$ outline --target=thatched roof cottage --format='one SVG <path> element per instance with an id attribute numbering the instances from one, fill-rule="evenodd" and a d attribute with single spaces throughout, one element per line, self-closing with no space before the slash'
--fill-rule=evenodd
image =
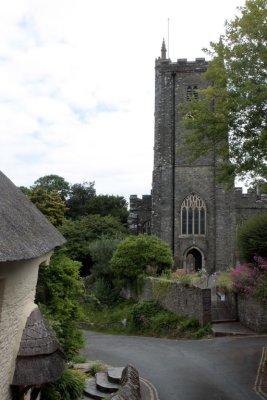
<path id="1" fill-rule="evenodd" d="M 0 171 L 0 353 L 0 400 L 12 400 L 11 387 L 18 389 L 14 391 L 16 399 L 26 399 L 30 397 L 30 392 L 24 389 L 58 379 L 62 373 L 64 366 L 64 357 L 61 352 L 56 338 L 34 302 L 39 266 L 48 264 L 54 248 L 63 244 L 65 240 L 61 234 L 10 180 Z"/>

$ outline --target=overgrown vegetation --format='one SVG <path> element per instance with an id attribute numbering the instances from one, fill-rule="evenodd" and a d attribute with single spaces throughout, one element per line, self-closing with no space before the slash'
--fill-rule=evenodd
<path id="1" fill-rule="evenodd" d="M 96 310 L 95 308 L 86 306 L 85 311 L 87 315 L 87 324 L 89 328 L 97 331 L 110 333 L 134 335 L 141 335 L 158 337 L 177 338 L 200 338 L 211 333 L 209 326 L 201 327 L 197 321 L 188 317 L 180 317 L 169 311 L 163 309 L 157 302 L 151 301 L 143 301 L 135 302 L 132 300 L 121 300 L 119 303 L 110 307 L 101 307 Z"/>
<path id="2" fill-rule="evenodd" d="M 112 216 L 87 215 L 75 220 L 65 219 L 60 229 L 62 233 L 67 240 L 67 243 L 65 247 L 67 255 L 72 259 L 80 261 L 83 265 L 83 275 L 88 275 L 90 271 L 90 267 L 92 266 L 92 258 L 90 248 L 91 243 L 104 237 L 107 238 L 113 238 L 122 237 L 127 233 L 126 229 L 118 219 Z"/>
<path id="3" fill-rule="evenodd" d="M 222 273 L 218 273 L 217 280 L 217 285 L 222 292 L 233 291 L 247 297 L 252 297 L 264 304 L 267 304 L 267 259 L 257 256 L 255 256 L 252 263 L 245 263 L 234 268 L 226 272 Z"/>
<path id="4" fill-rule="evenodd" d="M 79 274 L 81 263 L 70 259 L 59 250 L 52 258 L 49 266 L 40 268 L 37 289 L 36 300 L 45 315 L 56 333 L 60 343 L 68 359 L 71 359 L 83 345 L 83 337 L 82 332 L 79 327 L 79 322 L 82 318 L 82 308 L 80 304 L 81 297 L 84 292 L 84 288 Z"/>
<path id="5" fill-rule="evenodd" d="M 77 370 L 71 369 L 66 368 L 61 378 L 55 382 L 43 385 L 41 392 L 41 400 L 78 400 L 82 397 L 85 381 L 86 376 Z"/>

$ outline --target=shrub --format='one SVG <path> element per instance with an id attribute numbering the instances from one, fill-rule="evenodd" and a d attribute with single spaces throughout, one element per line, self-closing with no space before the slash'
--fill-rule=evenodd
<path id="1" fill-rule="evenodd" d="M 238 233 L 238 246 L 242 257 L 248 262 L 253 262 L 253 257 L 256 255 L 263 257 L 267 257 L 267 237 L 266 233 L 267 229 L 267 213 L 257 215 L 246 220 L 242 224 L 239 228 Z"/>
<path id="2" fill-rule="evenodd" d="M 216 285 L 219 289 L 221 292 L 225 293 L 225 292 L 233 290 L 234 286 L 233 280 L 229 274 L 229 271 L 224 271 L 222 272 L 218 272 L 216 275 Z"/>
<path id="3" fill-rule="evenodd" d="M 173 274 L 173 279 L 185 286 L 192 285 L 196 274 L 189 271 L 185 269 L 177 269 Z"/>
<path id="4" fill-rule="evenodd" d="M 133 307 L 132 312 L 132 319 L 134 327 L 143 330 L 141 329 L 149 328 L 151 324 L 151 319 L 158 313 L 162 310 L 160 306 L 157 302 L 151 301 L 140 301 Z"/>
<path id="5" fill-rule="evenodd" d="M 89 245 L 89 249 L 92 257 L 93 265 L 91 269 L 91 274 L 90 278 L 91 284 L 86 289 L 94 294 L 101 304 L 109 304 L 115 302 L 119 299 L 120 295 L 120 289 L 116 287 L 114 280 L 114 274 L 110 268 L 110 261 L 115 250 L 122 239 L 122 237 L 111 238 L 107 237 L 102 237 L 102 238 L 93 242 Z"/>
<path id="6" fill-rule="evenodd" d="M 83 393 L 84 386 L 85 380 L 85 375 L 80 372 L 76 370 L 70 369 L 65 369 L 65 370 L 61 378 L 55 382 L 44 385 L 41 390 L 41 400 L 76 400 L 80 399 Z"/>
<path id="7" fill-rule="evenodd" d="M 200 327 L 199 322 L 196 320 L 188 317 L 178 316 L 172 312 L 162 308 L 156 301 L 141 301 L 132 307 L 132 321 L 133 329 L 139 333 L 155 336 L 176 338 L 179 337 L 188 337 L 199 338 L 211 333 L 210 326 Z"/>
<path id="8" fill-rule="evenodd" d="M 267 260 L 258 256 L 254 256 L 254 263 L 247 263 L 240 265 L 234 269 L 228 272 L 224 272 L 220 274 L 218 280 L 217 285 L 220 289 L 224 291 L 229 290 L 233 290 L 243 295 L 248 296 L 254 297 L 263 303 L 267 303 Z"/>
<path id="9" fill-rule="evenodd" d="M 202 329 L 199 325 L 198 322 L 190 318 L 178 316 L 172 312 L 164 309 L 156 301 L 140 301 L 137 303 L 128 300 L 124 300 L 119 303 L 110 307 L 104 307 L 98 311 L 92 308 L 88 311 L 88 318 L 91 322 L 90 329 L 103 332 L 125 334 L 144 335 L 160 337 L 179 338 L 183 337 L 190 338 L 199 338 L 211 333 L 210 327 L 206 326 Z M 126 325 L 122 324 L 123 320 L 126 320 Z"/>
<path id="10" fill-rule="evenodd" d="M 82 316 L 82 309 L 80 303 L 80 298 L 83 293 L 83 285 L 79 273 L 81 264 L 66 257 L 63 253 L 59 251 L 52 257 L 50 265 L 46 267 L 40 268 L 37 287 L 36 299 L 42 311 L 48 319 L 58 338 L 68 359 L 71 359 L 83 345 L 83 337 L 82 332 L 79 328 L 78 324 Z"/>
<path id="11" fill-rule="evenodd" d="M 241 265 L 234 269 L 229 274 L 233 281 L 234 287 L 236 291 L 242 294 L 255 297 L 261 301 L 267 304 L 267 285 L 266 287 L 267 279 L 267 261 L 261 257 L 254 257 L 254 263 L 249 263 Z"/>
<path id="12" fill-rule="evenodd" d="M 137 292 L 137 286 L 138 278 L 142 275 L 150 275 L 161 274 L 163 270 L 172 268 L 173 264 L 172 252 L 167 243 L 155 236 L 140 235 L 136 236 L 130 236 L 124 239 L 118 246 L 111 259 L 110 266 L 116 278 L 121 281 L 121 284 L 128 286 Z"/>

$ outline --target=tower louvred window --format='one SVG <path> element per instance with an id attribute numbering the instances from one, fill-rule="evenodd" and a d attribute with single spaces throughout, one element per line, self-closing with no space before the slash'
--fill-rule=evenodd
<path id="1" fill-rule="evenodd" d="M 193 98 L 198 99 L 198 86 L 196 85 L 189 85 L 191 86 L 187 86 L 187 90 L 186 94 L 187 96 L 187 100 L 189 100 Z"/>
<path id="2" fill-rule="evenodd" d="M 184 199 L 181 208 L 181 235 L 205 235 L 206 231 L 206 207 L 204 201 L 196 194 L 192 193 Z"/>

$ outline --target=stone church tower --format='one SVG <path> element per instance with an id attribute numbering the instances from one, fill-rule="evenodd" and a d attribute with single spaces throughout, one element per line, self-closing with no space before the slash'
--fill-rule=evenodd
<path id="1" fill-rule="evenodd" d="M 166 48 L 163 40 L 160 57 L 156 59 L 155 72 L 155 116 L 154 161 L 152 192 L 152 196 L 145 196 L 141 199 L 131 195 L 129 226 L 131 232 L 136 233 L 145 232 L 154 234 L 169 243 L 179 267 L 185 266 L 186 260 L 193 260 L 194 269 L 206 268 L 210 273 L 216 270 L 221 270 L 236 264 L 237 258 L 235 247 L 236 229 L 238 223 L 244 218 L 256 212 L 261 212 L 267 205 L 256 193 L 243 194 L 241 188 L 235 188 L 231 191 L 225 191 L 223 186 L 217 183 L 215 167 L 217 161 L 215 153 L 199 159 L 190 165 L 185 154 L 176 152 L 181 140 L 181 116 L 179 105 L 198 95 L 197 90 L 205 87 L 200 75 L 206 71 L 208 63 L 204 58 L 197 58 L 194 62 L 186 59 L 178 59 L 176 63 L 166 58 Z"/>

